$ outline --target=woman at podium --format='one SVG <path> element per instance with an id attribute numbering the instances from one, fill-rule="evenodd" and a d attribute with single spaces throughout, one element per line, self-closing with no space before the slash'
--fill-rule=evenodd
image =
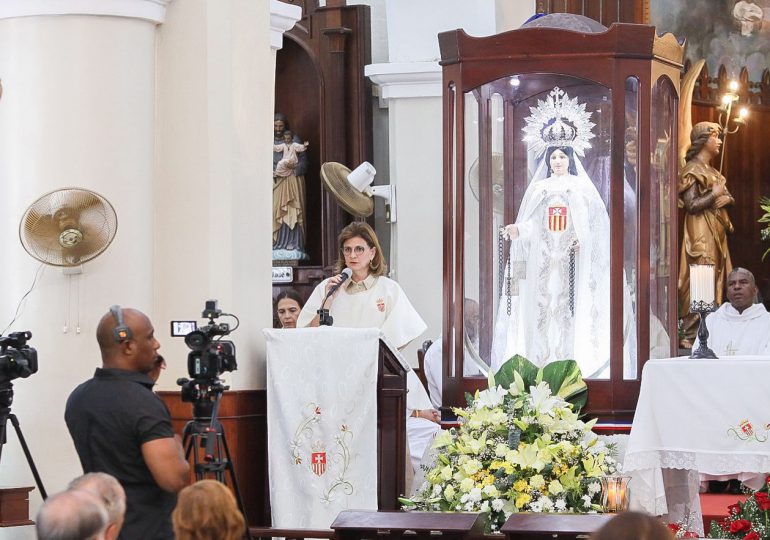
<path id="1" fill-rule="evenodd" d="M 427 326 L 410 302 L 400 285 L 386 276 L 387 268 L 377 236 L 370 226 L 363 222 L 352 222 L 342 230 L 338 238 L 339 254 L 334 276 L 323 281 L 316 287 L 301 312 L 296 327 L 318 326 L 320 321 L 318 310 L 323 308 L 328 310 L 335 326 L 342 327 L 378 327 L 392 344 L 400 349 L 424 332 Z"/>
<path id="2" fill-rule="evenodd" d="M 335 267 L 335 275 L 323 281 L 316 287 L 300 313 L 297 323 L 298 328 L 319 326 L 321 318 L 318 312 L 325 308 L 335 327 L 379 328 L 390 343 L 400 350 L 424 332 L 427 326 L 410 302 L 400 285 L 386 276 L 387 268 L 377 236 L 371 227 L 364 222 L 352 222 L 343 229 L 338 237 L 339 257 Z M 439 428 L 440 414 L 433 408 L 426 391 L 412 370 L 407 375 L 408 392 L 407 397 L 407 433 L 413 468 L 417 468 L 426 450 Z"/>

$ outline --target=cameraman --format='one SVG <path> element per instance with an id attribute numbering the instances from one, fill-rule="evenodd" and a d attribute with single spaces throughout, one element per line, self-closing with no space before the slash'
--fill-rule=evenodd
<path id="1" fill-rule="evenodd" d="M 154 382 L 150 375 L 157 361 L 160 344 L 154 336 L 154 329 L 148 317 L 139 311 L 115 306 L 99 320 L 97 339 L 101 351 L 103 367 L 97 368 L 93 378 L 77 387 L 67 401 L 65 419 L 85 472 L 105 472 L 117 478 L 126 490 L 127 505 L 125 521 L 120 538 L 149 540 L 173 538 L 170 515 L 176 505 L 176 493 L 189 482 L 189 468 L 179 439 L 172 431 L 170 415 L 164 403 L 152 390 Z"/>

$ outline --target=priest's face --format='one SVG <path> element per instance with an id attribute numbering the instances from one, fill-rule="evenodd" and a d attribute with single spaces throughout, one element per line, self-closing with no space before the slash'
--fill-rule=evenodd
<path id="1" fill-rule="evenodd" d="M 740 313 L 753 304 L 758 291 L 752 275 L 744 270 L 740 269 L 729 273 L 727 281 L 727 297 L 733 307 Z"/>

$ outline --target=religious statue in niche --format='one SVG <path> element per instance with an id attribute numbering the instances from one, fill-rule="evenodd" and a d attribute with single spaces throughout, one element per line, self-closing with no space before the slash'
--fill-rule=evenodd
<path id="1" fill-rule="evenodd" d="M 594 124 L 586 106 L 557 87 L 530 109 L 532 113 L 526 120 L 524 141 L 529 143 L 529 149 L 540 161 L 524 195 L 515 224 L 505 226 L 503 233 L 511 242 L 492 346 L 492 364 L 495 369 L 515 354 L 520 354 L 539 366 L 561 359 L 576 359 L 584 378 L 605 378 L 609 377 L 610 341 L 610 222 L 607 210 L 600 194 L 579 160 L 591 146 Z M 626 286 L 624 313 L 631 323 L 623 325 L 634 335 L 633 312 Z M 635 340 L 632 354 L 630 347 L 624 347 L 624 353 L 635 355 Z"/>
<path id="2" fill-rule="evenodd" d="M 685 156 L 685 164 L 681 171 L 677 188 L 679 195 L 679 206 L 685 209 L 684 229 L 680 261 L 678 288 L 679 312 L 683 321 L 680 345 L 685 348 L 691 348 L 697 331 L 698 315 L 689 313 L 690 301 L 690 285 L 689 264 L 711 263 L 715 265 L 715 302 L 721 306 L 726 276 L 731 272 L 732 267 L 726 235 L 733 233 L 733 226 L 724 207 L 735 203 L 726 186 L 726 180 L 719 171 L 710 165 L 711 160 L 719 154 L 722 143 L 720 137 L 721 129 L 718 124 L 710 122 L 700 122 L 693 127 L 690 136 L 691 144 Z"/>
<path id="3" fill-rule="evenodd" d="M 304 176 L 307 170 L 307 161 L 306 150 L 309 143 L 301 141 L 300 137 L 290 130 L 287 117 L 281 113 L 275 113 L 274 118 L 273 179 L 273 261 L 297 261 L 309 259 L 305 249 L 305 191 Z"/>

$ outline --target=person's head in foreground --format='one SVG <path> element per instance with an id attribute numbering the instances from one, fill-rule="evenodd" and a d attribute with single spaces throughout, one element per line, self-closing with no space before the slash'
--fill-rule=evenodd
<path id="1" fill-rule="evenodd" d="M 674 533 L 656 517 L 649 514 L 638 512 L 624 512 L 617 515 L 593 534 L 590 536 L 590 540 L 670 540 L 674 538 Z"/>
<path id="2" fill-rule="evenodd" d="M 68 489 L 85 491 L 97 496 L 104 504 L 108 517 L 108 523 L 104 535 L 104 540 L 113 540 L 117 538 L 124 521 L 126 506 L 126 496 L 123 487 L 113 476 L 100 472 L 84 474 L 70 482 Z"/>
<path id="3" fill-rule="evenodd" d="M 245 532 L 245 520 L 238 508 L 234 497 L 229 489 L 222 483 L 212 480 L 201 480 L 185 488 L 179 492 L 177 505 L 172 514 L 172 519 L 176 540 L 239 540 Z"/>
<path id="4" fill-rule="evenodd" d="M 98 496 L 84 490 L 68 490 L 47 498 L 37 515 L 36 522 L 37 539 L 42 540 L 102 540 L 108 524 L 108 513 Z"/>

